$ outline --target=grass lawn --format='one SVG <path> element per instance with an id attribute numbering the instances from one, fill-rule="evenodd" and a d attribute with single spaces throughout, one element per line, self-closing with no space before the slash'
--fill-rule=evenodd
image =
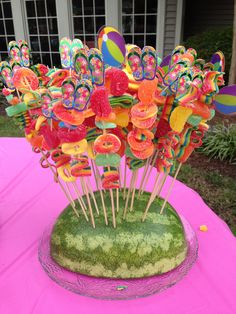
<path id="1" fill-rule="evenodd" d="M 217 170 L 208 171 L 204 171 L 204 168 L 200 169 L 189 164 L 182 165 L 182 167 L 178 176 L 178 179 L 199 193 L 204 200 L 212 210 L 226 222 L 235 236 L 236 236 L 236 182 L 235 178 L 229 176 L 223 175 Z"/>
<path id="2" fill-rule="evenodd" d="M 9 117 L 0 115 L 0 137 L 22 137 L 24 136 L 24 132 L 21 130 L 19 128 L 14 122 L 12 118 L 7 118 Z"/>
<path id="3" fill-rule="evenodd" d="M 228 175 L 224 175 L 218 170 L 212 170 L 208 171 L 203 167 L 191 165 L 192 164 L 188 163 L 183 165 L 179 174 L 178 179 L 199 193 L 204 200 L 212 210 L 224 220 L 229 226 L 234 234 L 236 236 L 236 179 Z M 21 137 L 25 134 L 14 124 L 13 120 L 5 116 L 0 116 L 0 137 Z"/>

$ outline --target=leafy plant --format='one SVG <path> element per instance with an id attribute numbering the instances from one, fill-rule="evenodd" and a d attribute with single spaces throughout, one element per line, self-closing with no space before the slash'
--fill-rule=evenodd
<path id="1" fill-rule="evenodd" d="M 229 125 L 221 124 L 217 124 L 210 129 L 203 140 L 203 145 L 199 150 L 211 158 L 215 158 L 224 161 L 228 161 L 231 163 L 236 163 L 236 124 L 227 124 Z"/>
<path id="2" fill-rule="evenodd" d="M 225 28 L 219 28 L 209 29 L 203 32 L 196 35 L 190 37 L 184 42 L 184 46 L 187 48 L 191 47 L 196 49 L 199 58 L 201 58 L 208 62 L 210 61 L 211 57 L 216 51 L 220 50 L 224 53 L 225 57 L 225 80 L 227 84 L 231 60 L 232 52 L 232 41 L 233 31 L 232 27 L 227 27 Z"/>

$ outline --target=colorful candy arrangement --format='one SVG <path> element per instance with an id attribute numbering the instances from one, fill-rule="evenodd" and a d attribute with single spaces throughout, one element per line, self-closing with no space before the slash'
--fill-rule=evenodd
<path id="1" fill-rule="evenodd" d="M 125 220 L 129 204 L 132 212 L 134 197 L 140 196 L 144 190 L 153 168 L 157 168 L 153 190 L 143 216 L 144 221 L 153 200 L 159 196 L 168 174 L 176 173 L 161 209 L 162 213 L 182 163 L 185 163 L 196 147 L 200 147 L 204 135 L 208 128 L 206 122 L 212 119 L 215 113 L 214 98 L 223 84 L 224 58 L 222 52 L 216 52 L 209 63 L 197 57 L 197 53 L 193 48 L 186 49 L 182 46 L 176 47 L 170 55 L 161 60 L 153 47 L 147 46 L 142 49 L 134 45 L 126 45 L 122 36 L 113 27 L 103 27 L 98 34 L 98 48 L 90 49 L 78 39 L 63 38 L 60 42 L 60 50 L 62 69 L 54 68 L 50 69 L 42 64 L 30 65 L 30 52 L 26 41 L 9 42 L 9 62 L 2 62 L 0 66 L 1 76 L 5 86 L 3 92 L 9 104 L 6 111 L 25 132 L 26 139 L 32 146 L 34 152 L 42 156 L 40 161 L 43 168 L 49 168 L 68 199 L 77 216 L 79 215 L 70 190 L 74 189 L 78 197 L 79 204 L 86 219 L 95 227 L 94 210 L 99 213 L 89 178 L 93 175 L 102 200 L 105 223 L 109 224 L 103 197 L 108 190 L 111 197 L 113 226 L 116 227 L 116 210 L 119 210 L 119 194 L 122 188 L 123 196 L 126 200 L 122 215 Z M 128 189 L 127 167 L 132 173 Z M 121 161 L 123 157 L 125 165 L 121 172 Z M 138 195 L 135 188 L 139 179 Z M 217 107 L 220 101 L 224 97 L 218 97 Z M 76 185 L 79 180 L 81 189 Z"/>

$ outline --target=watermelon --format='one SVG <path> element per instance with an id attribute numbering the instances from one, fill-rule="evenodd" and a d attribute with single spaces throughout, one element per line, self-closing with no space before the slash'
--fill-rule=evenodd
<path id="1" fill-rule="evenodd" d="M 120 210 L 116 215 L 117 227 L 115 230 L 112 225 L 111 204 L 110 197 L 108 192 L 104 195 L 109 221 L 109 225 L 105 226 L 100 196 L 99 192 L 95 192 L 95 196 L 100 209 L 100 215 L 97 217 L 94 210 L 96 227 L 95 229 L 84 219 L 82 211 L 79 220 L 70 206 L 65 208 L 56 221 L 51 235 L 50 248 L 52 258 L 60 265 L 69 270 L 90 276 L 112 278 L 138 278 L 150 276 L 167 272 L 180 265 L 185 259 L 187 252 L 187 244 L 184 229 L 181 220 L 173 207 L 169 203 L 165 208 L 164 214 L 160 215 L 160 211 L 163 201 L 162 199 L 155 200 L 152 204 L 145 222 L 140 222 L 148 200 L 151 194 L 146 192 L 137 199 L 137 190 L 132 213 L 128 211 L 126 220 L 122 220 L 122 213 L 125 204 L 122 197 L 120 197 Z"/>

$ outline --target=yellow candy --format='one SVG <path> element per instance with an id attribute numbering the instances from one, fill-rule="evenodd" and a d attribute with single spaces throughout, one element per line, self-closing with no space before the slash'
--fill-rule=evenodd
<path id="1" fill-rule="evenodd" d="M 206 232 L 207 230 L 208 232 L 208 227 L 206 225 L 202 225 L 199 227 L 200 231 Z"/>
<path id="2" fill-rule="evenodd" d="M 82 140 L 77 142 L 69 143 L 63 143 L 61 147 L 62 148 L 62 152 L 69 155 L 77 155 L 82 153 L 86 151 L 88 146 L 86 138 Z"/>
<path id="3" fill-rule="evenodd" d="M 39 116 L 37 119 L 35 126 L 35 130 L 38 131 L 39 131 L 40 128 L 43 122 L 47 120 L 46 117 L 42 116 Z"/>
<path id="4" fill-rule="evenodd" d="M 177 106 L 172 112 L 170 118 L 170 127 L 171 127 L 173 131 L 180 133 L 183 129 L 185 124 L 192 113 L 192 109 L 180 106 Z"/>
<path id="5" fill-rule="evenodd" d="M 71 175 L 70 168 L 70 164 L 65 164 L 67 165 L 64 165 L 58 168 L 57 169 L 58 174 L 64 182 L 72 182 L 76 181 L 77 178 Z"/>
<path id="6" fill-rule="evenodd" d="M 129 123 L 129 110 L 125 109 L 115 108 L 112 110 L 115 112 L 116 116 L 115 120 L 113 122 L 119 126 L 123 127 L 127 127 Z"/>
<path id="7" fill-rule="evenodd" d="M 95 158 L 95 156 L 93 148 L 93 144 L 92 143 L 88 143 L 87 150 L 88 157 L 94 160 Z"/>

